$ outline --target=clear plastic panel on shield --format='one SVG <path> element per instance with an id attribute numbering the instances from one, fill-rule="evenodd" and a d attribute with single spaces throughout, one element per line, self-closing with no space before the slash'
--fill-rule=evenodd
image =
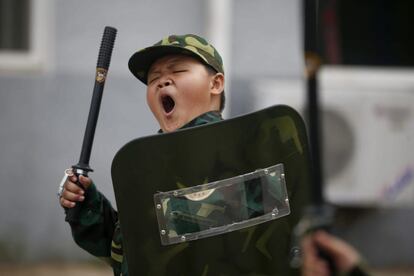
<path id="1" fill-rule="evenodd" d="M 218 235 L 272 220 L 289 214 L 290 210 L 284 175 L 283 164 L 279 164 L 245 174 L 209 183 L 187 188 L 165 192 L 160 192 L 154 195 L 155 205 L 162 245 L 166 245 Z"/>

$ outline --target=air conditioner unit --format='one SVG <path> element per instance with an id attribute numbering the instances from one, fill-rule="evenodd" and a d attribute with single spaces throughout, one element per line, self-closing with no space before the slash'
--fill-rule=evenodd
<path id="1" fill-rule="evenodd" d="M 323 147 L 325 183 L 325 194 L 328 200 L 338 205 L 377 206 L 397 206 L 414 205 L 414 70 L 390 70 L 352 67 L 346 68 L 331 68 L 323 69 L 319 75 L 320 99 L 323 122 Z M 260 108 L 273 104 L 287 104 L 295 108 L 303 114 L 304 104 L 306 97 L 304 80 L 276 80 L 257 80 L 252 87 L 257 94 L 255 107 Z"/>

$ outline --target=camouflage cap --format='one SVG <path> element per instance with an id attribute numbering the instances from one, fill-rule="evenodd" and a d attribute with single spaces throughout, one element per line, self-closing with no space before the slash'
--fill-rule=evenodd
<path id="1" fill-rule="evenodd" d="M 143 49 L 133 54 L 129 60 L 128 66 L 133 75 L 147 85 L 147 74 L 150 67 L 156 60 L 163 56 L 171 54 L 181 54 L 193 56 L 198 59 L 204 64 L 211 67 L 216 71 L 224 74 L 222 58 L 214 47 L 201 37 L 191 34 L 187 34 L 183 35 L 171 35 L 154 44 L 154 45 Z"/>

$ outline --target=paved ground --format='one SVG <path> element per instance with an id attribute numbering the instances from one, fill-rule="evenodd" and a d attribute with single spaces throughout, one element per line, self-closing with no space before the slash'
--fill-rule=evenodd
<path id="1" fill-rule="evenodd" d="M 109 266 L 105 265 L 93 264 L 67 264 L 50 263 L 46 264 L 32 264 L 16 265 L 0 264 L 0 276 L 50 276 L 54 275 L 65 276 L 113 276 L 112 271 Z"/>
<path id="2" fill-rule="evenodd" d="M 412 269 L 396 269 L 378 270 L 372 271 L 373 276 L 413 276 L 414 274 L 414 268 L 410 268 Z"/>
<path id="3" fill-rule="evenodd" d="M 30 264 L 18 265 L 0 264 L 0 276 L 50 276 L 54 275 L 65 276 L 112 276 L 112 270 L 107 266 L 103 264 L 71 264 L 47 263 L 45 264 Z M 414 276 L 414 268 L 408 268 L 404 269 L 396 269 L 378 270 L 372 271 L 373 276 Z"/>

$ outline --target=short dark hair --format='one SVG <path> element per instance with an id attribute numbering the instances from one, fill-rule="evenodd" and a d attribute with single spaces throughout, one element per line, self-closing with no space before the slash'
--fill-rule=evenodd
<path id="1" fill-rule="evenodd" d="M 220 104 L 219 111 L 222 112 L 224 110 L 225 106 L 225 93 L 224 88 L 223 90 L 220 97 Z M 218 73 L 215 69 L 207 65 L 203 65 L 205 66 L 207 70 L 210 75 L 214 75 Z"/>

